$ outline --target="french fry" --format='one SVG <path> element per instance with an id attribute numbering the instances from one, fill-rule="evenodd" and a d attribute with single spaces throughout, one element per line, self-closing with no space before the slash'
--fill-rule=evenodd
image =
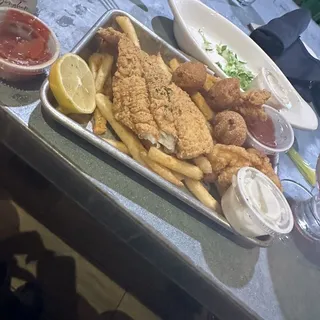
<path id="1" fill-rule="evenodd" d="M 177 179 L 175 175 L 172 171 L 165 167 L 155 162 L 149 158 L 147 152 L 143 151 L 140 154 L 141 157 L 145 162 L 150 169 L 159 175 L 166 180 L 180 187 L 182 187 L 184 186 L 182 182 L 178 179 Z"/>
<path id="2" fill-rule="evenodd" d="M 112 82 L 112 76 L 111 74 L 107 77 L 107 81 L 106 79 L 103 89 L 103 94 L 104 94 L 111 100 L 113 99 L 113 95 Z"/>
<path id="3" fill-rule="evenodd" d="M 93 53 L 89 58 L 88 60 L 88 64 L 94 79 L 95 80 L 97 76 L 98 71 L 100 67 L 104 56 L 103 55 L 103 54 L 98 53 Z"/>
<path id="4" fill-rule="evenodd" d="M 220 205 L 211 195 L 203 185 L 200 181 L 194 180 L 189 178 L 185 178 L 185 183 L 190 192 L 201 202 L 206 206 L 211 209 L 219 213 L 222 213 Z"/>
<path id="5" fill-rule="evenodd" d="M 214 113 L 207 103 L 202 95 L 198 92 L 197 92 L 190 96 L 193 101 L 204 115 L 207 120 L 211 120 L 213 118 L 214 114 Z M 177 59 L 173 58 L 175 59 L 170 60 L 169 64 L 172 70 L 174 71 L 178 68 L 180 64 Z"/>
<path id="6" fill-rule="evenodd" d="M 169 65 L 171 69 L 173 72 L 178 68 L 180 64 L 176 58 L 175 58 L 171 60 L 170 59 Z"/>
<path id="7" fill-rule="evenodd" d="M 128 17 L 124 16 L 119 16 L 115 18 L 120 27 L 123 31 L 128 37 L 128 38 L 132 40 L 132 41 L 136 46 L 140 48 L 140 43 L 134 27 L 132 23 Z"/>
<path id="8" fill-rule="evenodd" d="M 191 178 L 197 180 L 201 180 L 203 176 L 203 172 L 196 166 L 178 159 L 166 154 L 160 150 L 154 147 L 151 147 L 148 153 L 149 158 L 158 163 L 172 170 Z"/>
<path id="9" fill-rule="evenodd" d="M 201 169 L 204 174 L 211 174 L 212 172 L 212 168 L 211 164 L 208 159 L 204 156 L 200 156 L 194 159 L 193 158 L 194 163 Z"/>
<path id="10" fill-rule="evenodd" d="M 196 104 L 199 109 L 203 114 L 207 120 L 211 120 L 213 118 L 214 114 L 214 113 L 207 103 L 202 95 L 198 92 L 194 93 L 196 94 L 191 95 L 191 97 L 192 101 Z"/>
<path id="11" fill-rule="evenodd" d="M 93 133 L 97 135 L 101 135 L 105 133 L 107 129 L 107 121 L 103 116 L 98 108 L 96 108 L 93 114 Z"/>
<path id="12" fill-rule="evenodd" d="M 146 165 L 140 156 L 140 152 L 145 150 L 143 146 L 137 137 L 130 131 L 116 120 L 113 115 L 112 108 L 112 104 L 110 100 L 104 95 L 99 92 L 96 96 L 96 100 L 97 106 L 104 117 L 105 117 L 121 140 L 128 148 L 129 152 L 136 161 L 143 165 Z"/>
<path id="13" fill-rule="evenodd" d="M 172 75 L 172 71 L 170 67 L 169 69 L 169 66 L 167 66 L 162 57 L 160 53 L 160 51 L 157 55 L 157 61 L 159 65 L 171 80 Z"/>
<path id="14" fill-rule="evenodd" d="M 125 154 L 130 155 L 129 151 L 127 147 L 123 142 L 116 140 L 109 139 L 103 138 L 103 140 L 104 140 L 111 145 L 117 149 Z"/>
<path id="15" fill-rule="evenodd" d="M 219 81 L 221 79 L 210 74 L 207 74 L 205 83 L 203 87 L 206 91 L 209 91 L 213 85 Z"/>
<path id="16" fill-rule="evenodd" d="M 111 71 L 113 63 L 114 57 L 108 54 L 105 54 L 101 63 L 101 65 L 98 71 L 95 81 L 96 92 L 98 93 L 102 92 L 104 85 L 108 77 L 111 73 Z"/>
<path id="17" fill-rule="evenodd" d="M 177 172 L 173 171 L 173 173 L 178 180 L 180 181 L 184 180 L 185 176 Z"/>

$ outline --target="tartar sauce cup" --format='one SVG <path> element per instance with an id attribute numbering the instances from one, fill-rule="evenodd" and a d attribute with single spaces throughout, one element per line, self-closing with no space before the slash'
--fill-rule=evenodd
<path id="1" fill-rule="evenodd" d="M 292 146 L 294 142 L 294 132 L 291 125 L 288 122 L 278 111 L 268 105 L 264 105 L 263 107 L 268 116 L 272 121 L 274 126 L 274 130 L 276 146 L 272 147 L 266 145 L 255 138 L 252 134 L 248 128 L 246 143 L 245 141 L 245 146 L 249 148 L 250 147 L 254 148 L 262 152 L 267 155 L 272 155 L 283 152 L 287 152 Z"/>
<path id="2" fill-rule="evenodd" d="M 276 235 L 287 234 L 291 232 L 294 224 L 294 219 L 289 204 L 280 190 L 269 178 L 259 171 L 250 167 L 245 167 L 240 169 L 237 175 L 233 177 L 233 182 L 222 198 L 221 203 L 224 215 L 235 231 L 244 236 L 253 237 L 268 235 Z"/>
<path id="3" fill-rule="evenodd" d="M 257 76 L 253 80 L 250 85 L 250 89 L 264 89 L 268 90 L 271 94 L 271 98 L 269 99 L 267 103 L 274 108 L 279 109 L 285 108 L 290 109 L 294 105 L 300 103 L 300 101 L 296 93 L 288 84 L 281 81 L 276 72 L 272 72 L 266 68 L 262 68 Z"/>

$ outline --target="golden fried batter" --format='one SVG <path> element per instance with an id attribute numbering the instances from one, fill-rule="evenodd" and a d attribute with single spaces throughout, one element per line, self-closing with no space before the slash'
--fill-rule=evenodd
<path id="1" fill-rule="evenodd" d="M 264 89 L 260 90 L 250 90 L 246 92 L 241 93 L 241 99 L 245 102 L 248 107 L 260 107 L 268 101 L 271 96 L 271 93 L 268 91 Z"/>
<path id="2" fill-rule="evenodd" d="M 143 76 L 143 68 L 139 57 L 140 51 L 127 37 L 121 37 L 118 44 L 118 57 L 117 64 L 118 68 L 113 78 L 113 102 L 115 118 L 127 126 L 137 134 L 140 139 L 145 139 L 150 140 L 153 144 L 157 142 L 159 138 L 159 132 L 158 127 L 150 110 L 149 94 L 146 82 Z"/>
<path id="3" fill-rule="evenodd" d="M 174 71 L 173 76 L 173 81 L 176 85 L 184 90 L 194 92 L 200 90 L 204 86 L 207 76 L 207 71 L 205 65 L 199 62 L 187 62 L 182 64 Z"/>
<path id="4" fill-rule="evenodd" d="M 213 136 L 217 141 L 219 143 L 230 145 L 242 146 L 246 140 L 247 134 L 247 127 L 245 121 L 241 115 L 233 111 L 224 111 L 217 114 L 214 120 Z"/>
<path id="5" fill-rule="evenodd" d="M 266 175 L 278 186 L 280 190 L 282 189 L 280 181 L 278 177 L 275 173 L 270 162 L 269 158 L 261 153 L 254 149 L 249 149 L 247 150 L 241 147 L 233 146 L 229 146 L 218 144 L 214 146 L 212 153 L 208 154 L 208 158 L 212 166 L 213 172 L 217 177 L 216 183 L 218 184 L 219 189 L 226 191 L 231 184 L 233 175 L 237 174 L 240 169 L 247 166 L 253 167 L 260 171 Z"/>
<path id="6" fill-rule="evenodd" d="M 100 29 L 98 33 L 105 41 L 118 44 L 118 56 L 117 65 L 118 69 L 113 79 L 114 103 L 115 118 L 131 129 L 142 139 L 146 139 L 154 144 L 160 143 L 171 152 L 176 151 L 178 157 L 182 159 L 190 159 L 211 152 L 213 145 L 213 141 L 205 119 L 203 115 L 192 101 L 187 93 L 183 91 L 171 82 L 171 77 L 160 66 L 156 56 L 150 56 L 135 46 L 129 38 L 111 28 Z"/>
<path id="7" fill-rule="evenodd" d="M 225 110 L 230 109 L 241 114 L 245 118 L 254 118 L 258 117 L 262 120 L 266 120 L 267 116 L 265 112 L 261 106 L 267 102 L 267 100 L 271 97 L 271 93 L 266 90 L 252 90 L 245 92 L 241 92 L 240 87 L 240 83 L 238 79 L 232 78 L 226 78 L 228 79 L 223 79 L 214 84 L 207 93 L 206 98 L 207 102 L 214 111 L 221 111 Z"/>
<path id="8" fill-rule="evenodd" d="M 150 56 L 144 52 L 141 52 L 141 59 L 144 75 L 148 89 L 150 104 L 150 109 L 157 124 L 160 132 L 159 143 L 166 147 L 171 153 L 175 151 L 177 137 L 177 133 L 172 112 L 172 106 L 168 98 L 167 87 L 171 81 L 171 76 L 160 67 L 157 56 Z"/>
<path id="9" fill-rule="evenodd" d="M 271 93 L 269 91 L 262 89 L 264 90 L 252 90 L 242 93 L 241 94 L 241 98 L 239 102 L 232 107 L 232 111 L 233 110 L 241 114 L 245 118 L 258 118 L 264 121 L 267 119 L 267 115 L 261 106 L 266 103 L 269 98 L 271 97 Z"/>
<path id="10" fill-rule="evenodd" d="M 191 159 L 203 154 L 209 153 L 213 147 L 213 141 L 209 129 L 206 124 L 206 120 L 201 112 L 192 101 L 188 94 L 174 84 L 173 83 L 167 88 L 170 102 L 172 105 L 172 110 L 178 137 L 177 146 L 177 157 L 183 159 Z"/>
<path id="11" fill-rule="evenodd" d="M 235 78 L 226 78 L 228 79 L 223 79 L 215 83 L 207 93 L 206 98 L 208 104 L 213 110 L 218 112 L 223 111 L 229 109 L 237 103 L 238 103 L 241 97 L 240 86 L 240 81 Z"/>

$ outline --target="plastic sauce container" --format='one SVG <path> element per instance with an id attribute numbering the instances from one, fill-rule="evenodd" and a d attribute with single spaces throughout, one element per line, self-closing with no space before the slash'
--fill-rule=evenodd
<path id="1" fill-rule="evenodd" d="M 274 131 L 273 133 L 274 137 L 275 145 L 271 146 L 264 143 L 262 139 L 260 139 L 252 133 L 250 131 L 250 126 L 251 125 L 247 124 L 248 128 L 247 137 L 245 144 L 246 147 L 252 147 L 262 152 L 267 155 L 273 155 L 279 153 L 288 151 L 292 146 L 294 142 L 294 132 L 291 125 L 288 122 L 279 112 L 270 106 L 264 105 L 264 109 L 269 118 L 272 122 L 274 128 L 268 128 Z M 260 129 L 264 127 L 267 122 L 261 124 Z"/>
<path id="2" fill-rule="evenodd" d="M 288 83 L 284 83 L 277 75 L 275 72 L 272 72 L 264 68 L 262 68 L 260 72 L 253 80 L 250 86 L 250 89 L 266 89 L 271 92 L 271 98 L 267 101 L 268 105 L 272 106 L 273 108 L 280 109 L 284 108 L 289 109 L 293 106 L 301 103 L 299 98 L 296 93 L 291 87 Z"/>
<path id="3" fill-rule="evenodd" d="M 9 80 L 18 80 L 37 75 L 43 72 L 45 68 L 49 67 L 58 58 L 59 52 L 59 43 L 53 32 L 39 19 L 31 14 L 21 10 L 8 8 L 0 8 L 0 77 Z"/>
<path id="4" fill-rule="evenodd" d="M 240 169 L 237 175 L 233 177 L 233 182 L 225 194 L 223 195 L 221 203 L 224 214 L 232 227 L 240 234 L 244 236 L 253 237 L 267 235 L 286 234 L 291 232 L 294 224 L 294 219 L 289 204 L 279 189 L 269 178 L 259 171 L 250 167 L 245 167 Z"/>

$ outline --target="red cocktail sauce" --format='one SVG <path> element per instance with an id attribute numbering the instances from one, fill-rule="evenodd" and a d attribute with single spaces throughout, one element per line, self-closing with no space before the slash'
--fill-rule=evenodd
<path id="1" fill-rule="evenodd" d="M 275 131 L 274 123 L 270 117 L 268 117 L 266 121 L 263 121 L 257 118 L 249 121 L 245 121 L 247 122 L 247 126 L 249 131 L 255 139 L 256 139 L 261 143 L 269 147 L 275 147 L 277 146 L 276 142 Z"/>
<path id="2" fill-rule="evenodd" d="M 50 32 L 43 24 L 31 16 L 15 11 L 9 10 L 6 15 L 4 20 L 0 25 L 0 57 L 7 60 L 8 62 L 20 65 L 29 66 L 41 64 L 49 60 L 52 56 L 48 49 L 47 44 Z"/>

